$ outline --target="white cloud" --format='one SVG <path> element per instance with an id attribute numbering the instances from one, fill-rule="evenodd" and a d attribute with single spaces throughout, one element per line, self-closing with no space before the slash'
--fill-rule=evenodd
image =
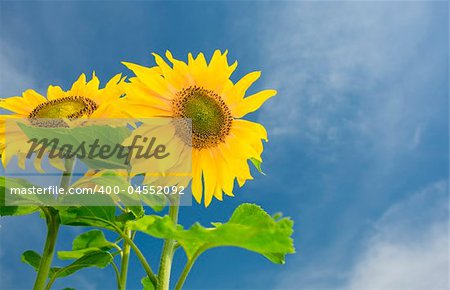
<path id="1" fill-rule="evenodd" d="M 371 234 L 366 238 L 363 247 L 354 246 L 356 257 L 352 266 L 348 268 L 331 265 L 324 260 L 322 264 L 314 265 L 307 269 L 298 269 L 285 273 L 280 279 L 277 289 L 298 289 L 296 285 L 301 285 L 301 289 L 352 290 L 444 290 L 449 289 L 449 236 L 448 219 L 449 215 L 448 190 L 448 183 L 444 181 L 439 181 L 411 195 L 404 200 L 390 207 L 372 226 Z M 334 252 L 339 253 L 343 245 L 335 245 Z"/>
<path id="2" fill-rule="evenodd" d="M 440 289 L 444 290 L 449 289 L 448 280 L 448 248 L 447 223 L 437 223 L 430 226 L 430 230 L 422 234 L 426 236 L 409 236 L 404 240 L 396 240 L 392 241 L 389 237 L 376 237 L 371 243 L 370 247 L 364 257 L 357 266 L 349 284 L 345 289 L 353 289 L 357 290 L 361 289 L 372 290 L 388 289 L 403 290 L 418 290 L 431 289 L 436 290 Z"/>
<path id="3" fill-rule="evenodd" d="M 447 183 L 441 181 L 418 193 L 408 200 L 391 208 L 376 225 L 377 230 L 368 241 L 366 248 L 350 274 L 348 284 L 342 289 L 357 290 L 361 289 L 372 290 L 422 290 L 426 289 L 441 290 L 449 289 L 449 259 L 448 202 L 446 198 Z M 433 207 L 425 206 L 428 201 L 436 198 L 439 197 L 439 202 L 433 203 Z"/>

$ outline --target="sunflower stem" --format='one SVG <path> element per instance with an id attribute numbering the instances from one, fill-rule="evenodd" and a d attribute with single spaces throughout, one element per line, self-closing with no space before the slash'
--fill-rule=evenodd
<path id="1" fill-rule="evenodd" d="M 42 256 L 37 273 L 37 276 L 34 285 L 33 290 L 41 290 L 45 288 L 46 282 L 50 272 L 51 264 L 53 259 L 54 253 L 59 227 L 59 217 L 58 212 L 54 208 L 48 207 L 42 207 L 46 219 L 47 227 L 47 234 L 43 252 Z"/>
<path id="2" fill-rule="evenodd" d="M 47 226 L 47 231 L 46 240 L 43 251 L 42 257 L 37 271 L 37 276 L 33 288 L 35 290 L 41 290 L 45 288 L 46 282 L 49 276 L 50 271 L 55 249 L 58 234 L 60 223 L 60 219 L 59 215 L 58 210 L 52 207 L 45 207 L 41 207 L 45 217 Z M 74 164 L 74 159 L 65 159 L 65 171 L 61 174 L 60 187 L 66 189 L 70 184 L 71 177 Z"/>
<path id="3" fill-rule="evenodd" d="M 119 278 L 120 283 L 119 290 L 125 290 L 126 288 L 127 277 L 128 271 L 129 259 L 131 250 L 131 246 L 128 242 L 124 241 L 123 249 L 122 254 L 121 268 L 120 275 L 120 280 Z M 134 235 L 131 230 L 127 229 L 126 229 L 124 234 L 131 240 L 133 240 Z"/>
<path id="4" fill-rule="evenodd" d="M 71 158 L 65 160 L 65 168 L 66 170 L 62 173 L 60 181 L 60 187 L 65 189 L 66 190 L 70 185 L 71 180 L 72 176 L 72 172 L 75 164 L 75 159 Z"/>
<path id="5" fill-rule="evenodd" d="M 158 279 L 157 290 L 168 290 L 170 285 L 170 279 L 171 269 L 174 251 L 175 241 L 174 239 L 166 239 L 164 242 L 161 258 L 159 270 L 158 275 Z M 174 224 L 177 224 L 178 220 L 179 206 L 179 195 L 174 195 L 169 208 L 169 215 Z"/>
<path id="6" fill-rule="evenodd" d="M 188 260 L 178 280 L 174 289 L 177 290 L 181 290 L 188 275 L 193 265 L 197 259 L 200 255 L 202 253 L 207 249 L 207 246 L 205 246 L 196 251 L 192 258 Z"/>

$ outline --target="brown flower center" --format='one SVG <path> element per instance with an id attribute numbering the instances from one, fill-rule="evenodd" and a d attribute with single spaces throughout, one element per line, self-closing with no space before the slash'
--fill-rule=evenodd
<path id="1" fill-rule="evenodd" d="M 91 99 L 81 96 L 69 96 L 45 102 L 37 106 L 29 115 L 31 123 L 40 127 L 65 127 L 67 126 L 62 119 L 67 119 L 71 120 L 83 117 L 84 116 L 90 116 L 99 106 Z"/>
<path id="2" fill-rule="evenodd" d="M 174 113 L 174 117 L 179 118 L 189 118 L 192 122 L 190 125 L 182 121 L 178 121 L 177 130 L 179 136 L 180 136 L 192 146 L 197 149 L 212 147 L 224 141 L 226 136 L 230 133 L 233 118 L 228 107 L 219 95 L 212 91 L 195 86 L 191 86 L 177 93 L 177 97 L 172 101 L 172 105 Z M 192 140 L 186 140 L 186 130 L 192 130 Z M 179 125 L 183 122 L 182 126 Z"/>

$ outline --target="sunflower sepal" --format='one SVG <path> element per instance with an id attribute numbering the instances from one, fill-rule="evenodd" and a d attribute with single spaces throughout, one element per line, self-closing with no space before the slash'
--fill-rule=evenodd
<path id="1" fill-rule="evenodd" d="M 249 159 L 254 166 L 260 174 L 265 175 L 267 174 L 263 172 L 262 168 L 261 164 L 262 166 L 262 161 L 259 160 L 255 158 L 251 158 Z"/>

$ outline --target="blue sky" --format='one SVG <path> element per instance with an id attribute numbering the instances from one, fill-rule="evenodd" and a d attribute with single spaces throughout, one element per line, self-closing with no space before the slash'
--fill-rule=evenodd
<path id="1" fill-rule="evenodd" d="M 280 211 L 294 219 L 297 254 L 289 256 L 285 266 L 275 265 L 253 253 L 231 248 L 214 249 L 200 258 L 188 278 L 185 289 L 413 289 L 446 289 L 448 282 L 448 155 L 449 39 L 447 2 L 238 2 L 144 2 L 7 2 L 0 3 L 0 74 L 0 96 L 7 97 L 17 95 L 31 87 L 44 92 L 48 84 L 59 84 L 67 88 L 81 73 L 95 70 L 103 82 L 118 72 L 130 73 L 119 62 L 124 60 L 153 65 L 150 53 L 171 50 L 176 58 L 185 58 L 188 52 L 212 54 L 215 49 L 228 49 L 230 58 L 240 61 L 234 80 L 253 70 L 262 70 L 262 77 L 251 91 L 274 87 L 279 93 L 251 118 L 264 124 L 268 128 L 270 142 L 265 147 L 263 168 L 268 175 L 259 176 L 222 203 L 216 202 L 206 209 L 199 205 L 182 208 L 180 220 L 186 227 L 198 219 L 204 224 L 226 220 L 236 206 L 243 202 L 255 202 L 270 212 Z M 34 277 L 33 271 L 20 262 L 20 254 L 27 249 L 42 250 L 44 222 L 37 215 L 20 218 L 2 218 L 0 233 L 1 289 L 29 289 Z M 114 285 L 112 269 L 86 270 L 73 277 L 59 281 L 56 290 L 69 286 L 79 289 L 112 289 Z M 143 251 L 156 264 L 161 243 L 140 235 L 137 242 L 145 244 Z M 139 279 L 145 274 L 134 257 L 131 264 L 129 289 L 140 289 Z M 80 229 L 64 228 L 58 244 L 59 249 L 68 249 L 72 238 L 78 234 Z M 175 276 L 179 273 L 185 258 L 181 254 L 176 259 Z"/>

